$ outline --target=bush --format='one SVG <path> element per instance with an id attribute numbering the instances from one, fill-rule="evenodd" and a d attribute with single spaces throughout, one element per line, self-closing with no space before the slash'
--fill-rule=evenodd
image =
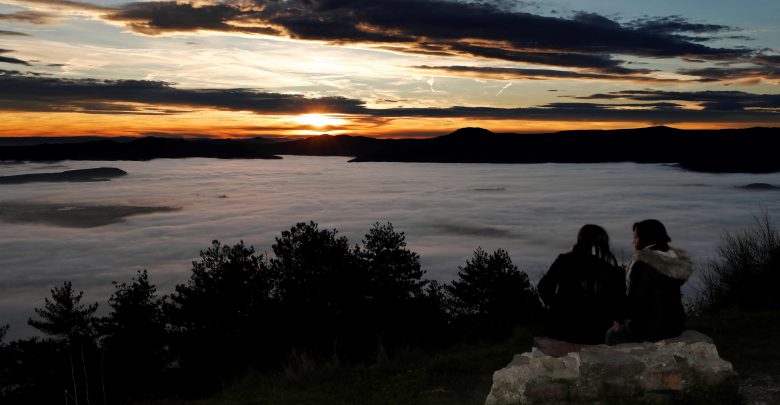
<path id="1" fill-rule="evenodd" d="M 780 237 L 767 212 L 755 218 L 755 223 L 741 232 L 725 235 L 718 249 L 719 259 L 711 264 L 702 277 L 703 289 L 697 305 L 699 312 L 716 312 L 728 309 L 735 309 L 752 311 L 780 309 L 780 295 L 776 292 L 780 281 Z"/>

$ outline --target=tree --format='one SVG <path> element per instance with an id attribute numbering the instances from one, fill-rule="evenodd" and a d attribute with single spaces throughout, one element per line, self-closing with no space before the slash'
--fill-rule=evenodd
<path id="1" fill-rule="evenodd" d="M 108 392 L 124 397 L 139 392 L 138 386 L 150 391 L 159 382 L 167 357 L 164 348 L 166 344 L 165 335 L 165 321 L 162 308 L 162 299 L 157 295 L 155 286 L 149 282 L 147 270 L 137 272 L 136 276 L 128 283 L 113 282 L 115 289 L 108 301 L 112 311 L 101 321 L 101 328 L 104 335 L 102 345 L 105 352 L 105 375 L 111 388 Z"/>
<path id="2" fill-rule="evenodd" d="M 172 325 L 175 339 L 174 344 L 183 368 L 187 368 L 194 378 L 204 378 L 200 387 L 207 390 L 213 388 L 209 383 L 220 382 L 224 376 L 239 371 L 247 364 L 262 366 L 268 359 L 263 355 L 274 352 L 267 341 L 273 336 L 272 325 L 268 325 L 267 318 L 272 311 L 269 304 L 272 281 L 266 266 L 263 255 L 257 255 L 251 246 L 247 247 L 242 241 L 233 246 L 222 245 L 215 240 L 210 248 L 200 252 L 200 259 L 192 262 L 192 273 L 186 284 L 177 285 L 164 309 Z"/>
<path id="3" fill-rule="evenodd" d="M 45 297 L 44 308 L 35 308 L 34 310 L 42 320 L 29 319 L 28 324 L 44 333 L 53 337 L 70 341 L 85 339 L 90 339 L 94 337 L 94 314 L 98 308 L 98 304 L 86 305 L 80 303 L 84 292 L 74 293 L 71 282 L 65 281 L 62 287 L 54 287 L 51 291 L 51 300 Z"/>
<path id="4" fill-rule="evenodd" d="M 472 260 L 467 260 L 465 266 L 459 268 L 458 279 L 453 281 L 448 288 L 452 298 L 452 311 L 458 326 L 468 335 L 485 335 L 489 337 L 498 337 L 506 335 L 518 324 L 531 321 L 539 313 L 541 306 L 535 290 L 530 284 L 527 274 L 521 271 L 512 262 L 507 252 L 501 249 L 489 254 L 480 247 L 475 250 Z"/>
<path id="5" fill-rule="evenodd" d="M 406 248 L 405 234 L 401 232 L 396 232 L 390 222 L 383 224 L 376 222 L 362 240 L 362 247 L 357 250 L 363 269 L 367 274 L 371 299 L 398 302 L 422 295 L 427 281 L 423 279 L 425 271 L 421 269 L 419 255 Z"/>
<path id="6" fill-rule="evenodd" d="M 67 351 L 67 360 L 70 371 L 70 384 L 64 385 L 71 387 L 72 391 L 66 389 L 66 393 L 78 404 L 80 396 L 85 399 L 86 403 L 90 403 L 90 395 L 94 395 L 95 386 L 90 387 L 90 379 L 94 382 L 97 372 L 92 365 L 97 355 L 97 349 L 95 343 L 95 314 L 99 304 L 85 305 L 81 303 L 83 292 L 75 293 L 70 282 L 66 280 L 61 287 L 54 287 L 51 291 L 52 299 L 45 298 L 44 307 L 34 309 L 40 320 L 29 319 L 28 324 L 66 345 Z"/>
<path id="7" fill-rule="evenodd" d="M 423 279 L 425 271 L 421 269 L 419 254 L 406 249 L 405 233 L 395 231 L 391 223 L 382 224 L 376 222 L 362 240 L 362 246 L 356 246 L 355 253 L 359 261 L 360 270 L 366 280 L 366 310 L 369 314 L 363 328 L 373 328 L 373 332 L 380 339 L 381 349 L 392 350 L 397 346 L 417 343 L 426 333 L 424 329 L 428 321 L 420 318 L 426 313 L 420 309 L 424 305 L 425 287 L 430 281 Z"/>
<path id="8" fill-rule="evenodd" d="M 339 237 L 336 230 L 320 230 L 315 222 L 297 224 L 287 231 L 283 231 L 272 247 L 275 257 L 270 260 L 270 266 L 277 281 L 275 295 L 281 306 L 282 324 L 287 340 L 302 350 L 311 350 L 318 355 L 337 355 L 353 356 L 347 352 L 358 348 L 366 342 L 356 342 L 355 332 L 359 330 L 358 324 L 364 315 L 365 277 L 358 270 L 357 261 L 346 237 Z"/>

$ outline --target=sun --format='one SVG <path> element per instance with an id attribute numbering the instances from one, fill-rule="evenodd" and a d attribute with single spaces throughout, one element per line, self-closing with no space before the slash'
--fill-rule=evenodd
<path id="1" fill-rule="evenodd" d="M 292 119 L 298 124 L 307 125 L 318 128 L 338 126 L 343 125 L 347 123 L 347 121 L 343 119 L 337 118 L 324 114 L 302 114 Z"/>

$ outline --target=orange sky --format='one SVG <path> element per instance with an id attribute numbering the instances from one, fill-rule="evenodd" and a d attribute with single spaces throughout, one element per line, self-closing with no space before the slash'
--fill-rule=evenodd
<path id="1" fill-rule="evenodd" d="M 376 0 L 370 3 L 349 0 L 333 7 L 322 1 L 288 0 L 284 6 L 265 0 L 187 0 L 154 2 L 34 0 L 0 0 L 0 136 L 133 136 L 156 135 L 240 137 L 279 135 L 349 134 L 388 137 L 440 135 L 465 126 L 480 126 L 496 132 L 550 132 L 574 129 L 610 129 L 665 125 L 689 129 L 777 126 L 780 119 L 780 29 L 780 4 L 755 0 L 717 5 L 700 0 L 664 4 L 634 0 L 609 5 L 593 0 L 506 4 L 452 0 Z"/>

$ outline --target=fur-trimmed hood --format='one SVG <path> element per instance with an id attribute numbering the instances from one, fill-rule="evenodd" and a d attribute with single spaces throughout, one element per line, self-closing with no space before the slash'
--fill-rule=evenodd
<path id="1" fill-rule="evenodd" d="M 681 249 L 670 247 L 668 251 L 652 250 L 652 246 L 648 246 L 641 250 L 635 252 L 633 260 L 643 262 L 651 266 L 661 274 L 665 275 L 672 278 L 684 281 L 688 279 L 693 273 L 693 262 L 687 252 Z"/>

